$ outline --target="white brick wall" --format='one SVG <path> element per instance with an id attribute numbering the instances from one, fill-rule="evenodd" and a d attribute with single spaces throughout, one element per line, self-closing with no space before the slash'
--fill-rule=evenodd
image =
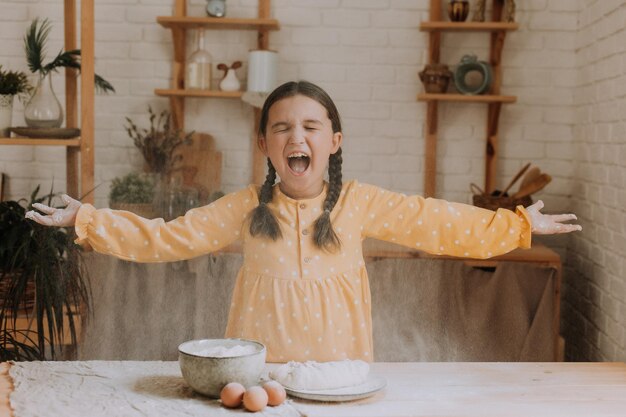
<path id="1" fill-rule="evenodd" d="M 624 185 L 626 64 L 624 49 L 624 1 L 527 0 L 518 2 L 517 18 L 521 30 L 507 34 L 503 58 L 503 94 L 518 95 L 518 103 L 502 107 L 498 184 L 501 188 L 525 162 L 531 161 L 554 176 L 554 182 L 536 197 L 543 198 L 549 211 L 571 211 L 570 195 L 585 225 L 585 232 L 571 240 L 570 265 L 582 272 L 576 278 L 566 275 L 567 297 L 565 303 L 569 353 L 576 358 L 624 358 L 624 277 L 625 273 L 623 208 L 626 203 Z M 280 54 L 279 82 L 304 78 L 322 85 L 335 100 L 343 119 L 345 139 L 345 178 L 354 178 L 407 193 L 423 192 L 423 131 L 425 104 L 414 101 L 422 86 L 417 75 L 426 62 L 428 34 L 418 31 L 419 22 L 428 19 L 429 0 L 273 0 L 272 14 L 280 20 L 282 30 L 271 34 L 270 43 Z M 174 0 L 98 0 L 96 6 L 96 71 L 114 83 L 118 94 L 96 97 L 96 185 L 96 206 L 106 206 L 110 179 L 141 168 L 142 161 L 123 128 L 126 116 L 146 127 L 148 104 L 157 110 L 167 107 L 168 100 L 154 96 L 153 90 L 170 86 L 172 48 L 170 33 L 155 23 L 156 16 L 170 14 Z M 441 104 L 438 152 L 438 197 L 469 202 L 469 182 L 483 183 L 486 107 L 482 105 Z M 186 128 L 211 133 L 223 154 L 223 190 L 229 192 L 245 186 L 250 178 L 252 110 L 237 100 L 186 100 Z M 10 174 L 9 198 L 26 197 L 37 183 L 48 189 L 54 175 L 56 191 L 64 189 L 63 151 L 49 148 L 36 149 L 0 146 L 0 170 Z M 0 17 L 0 64 L 17 69 L 25 69 L 21 39 L 32 17 L 51 17 L 54 27 L 49 52 L 62 47 L 62 3 L 48 0 L 21 2 L 2 0 L 5 12 Z M 206 41 L 215 62 L 245 61 L 237 75 L 245 79 L 247 51 L 256 46 L 255 33 L 243 31 L 206 31 Z M 487 60 L 488 34 L 444 34 L 442 61 L 454 65 L 469 51 Z M 256 0 L 228 0 L 228 16 L 255 17 Z M 189 15 L 204 15 L 205 0 L 190 0 Z M 568 238 L 554 238 L 545 240 L 563 253 Z M 616 256 L 617 273 L 602 266 L 608 254 Z M 606 299 L 614 318 L 619 313 L 623 319 L 612 322 L 603 313 Z M 21 104 L 15 105 L 14 124 L 23 124 Z M 589 341 L 576 343 L 574 335 L 589 335 Z M 63 91 L 61 76 L 54 81 L 57 92 Z"/>
<path id="2" fill-rule="evenodd" d="M 574 131 L 573 152 L 574 158 L 572 208 L 578 215 L 584 231 L 571 237 L 568 253 L 563 295 L 563 331 L 567 341 L 567 356 L 574 360 L 626 361 L 626 218 L 624 210 L 626 199 L 625 183 L 626 175 L 626 91 L 623 87 L 626 57 L 624 22 L 626 17 L 626 1 L 599 1 L 585 0 L 580 2 L 579 28 L 575 43 L 578 74 L 575 87 L 576 123 Z M 558 144 L 564 151 L 569 143 Z"/>

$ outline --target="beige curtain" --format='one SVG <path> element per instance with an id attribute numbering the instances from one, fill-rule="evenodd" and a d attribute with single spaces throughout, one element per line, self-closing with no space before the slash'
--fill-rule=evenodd
<path id="1" fill-rule="evenodd" d="M 472 268 L 457 260 L 409 259 L 370 259 L 366 264 L 370 276 L 376 361 L 553 361 L 553 297 L 556 274 L 553 269 L 518 263 L 500 263 L 496 270 Z M 78 359 L 127 360 L 177 360 L 177 344 L 190 339 L 223 336 L 235 278 L 242 261 L 242 255 L 232 253 L 206 256 L 189 261 L 166 264 L 136 264 L 93 253 L 88 255 L 93 296 L 93 314 L 85 325 Z"/>

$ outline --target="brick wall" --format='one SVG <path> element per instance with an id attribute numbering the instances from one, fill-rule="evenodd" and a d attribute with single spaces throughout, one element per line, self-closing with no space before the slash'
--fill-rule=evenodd
<path id="1" fill-rule="evenodd" d="M 572 237 L 568 252 L 566 276 L 563 301 L 563 330 L 568 342 L 566 352 L 571 360 L 626 361 L 626 218 L 624 209 L 626 203 L 626 51 L 624 23 L 626 19 L 626 1 L 596 1 L 586 0 L 581 2 L 579 29 L 576 41 L 578 76 L 574 96 L 577 122 L 574 133 L 574 153 L 575 157 L 572 208 L 579 216 L 585 231 Z"/>
<path id="2" fill-rule="evenodd" d="M 503 57 L 503 94 L 518 95 L 518 103 L 503 106 L 500 129 L 499 187 L 503 186 L 525 162 L 531 161 L 553 175 L 554 181 L 538 197 L 545 200 L 548 212 L 577 211 L 583 218 L 586 231 L 571 242 L 570 267 L 586 271 L 579 275 L 566 274 L 566 330 L 571 357 L 611 357 L 619 351 L 624 359 L 624 315 L 624 270 L 623 219 L 618 230 L 608 220 L 620 218 L 619 204 L 626 200 L 618 182 L 624 180 L 618 156 L 626 156 L 614 141 L 624 137 L 618 110 L 623 110 L 624 55 L 620 54 L 624 7 L 622 1 L 525 0 L 517 2 L 520 30 L 507 35 Z M 410 194 L 423 192 L 423 128 L 425 105 L 414 98 L 423 89 L 417 75 L 426 61 L 427 34 L 418 30 L 419 22 L 428 19 L 429 0 L 273 0 L 272 15 L 281 21 L 281 30 L 271 34 L 270 43 L 280 54 L 279 80 L 308 79 L 324 87 L 336 101 L 344 122 L 345 178 L 354 178 Z M 109 184 L 113 177 L 141 168 L 142 161 L 123 128 L 127 116 L 139 124 L 147 126 L 147 107 L 166 109 L 168 100 L 154 96 L 153 90 L 170 86 L 172 48 L 170 33 L 155 23 L 156 16 L 170 14 L 173 0 L 98 0 L 96 6 L 96 71 L 111 81 L 117 89 L 117 94 L 96 97 L 96 206 L 106 206 Z M 440 107 L 440 139 L 438 145 L 438 197 L 464 202 L 470 201 L 469 182 L 483 183 L 486 106 L 477 104 L 445 104 Z M 241 101 L 190 99 L 186 101 L 186 128 L 211 133 L 223 155 L 223 189 L 227 192 L 242 188 L 250 180 L 252 109 Z M 24 197 L 38 184 L 62 190 L 65 182 L 64 153 L 61 149 L 2 146 L 0 150 L 0 170 L 10 174 L 10 198 Z M 21 39 L 32 17 L 48 17 L 55 23 L 49 51 L 54 52 L 62 46 L 62 4 L 54 1 L 2 1 L 4 13 L 0 17 L 0 64 L 18 69 L 25 69 Z M 254 32 L 207 31 L 206 38 L 214 63 L 244 60 L 238 76 L 245 80 L 247 51 L 257 46 Z M 487 59 L 488 34 L 444 34 L 442 61 L 454 65 L 468 51 Z M 228 16 L 255 17 L 257 0 L 228 0 Z M 554 237 L 544 240 L 565 256 L 565 247 L 571 237 Z M 205 0 L 190 0 L 188 14 L 202 16 Z M 17 103 L 14 115 L 15 124 L 22 124 L 22 107 Z M 588 346 L 574 339 L 596 335 Z M 61 75 L 55 81 L 56 92 L 63 92 Z M 602 312 L 606 301 L 613 316 Z M 609 203 L 600 205 L 600 197 Z"/>

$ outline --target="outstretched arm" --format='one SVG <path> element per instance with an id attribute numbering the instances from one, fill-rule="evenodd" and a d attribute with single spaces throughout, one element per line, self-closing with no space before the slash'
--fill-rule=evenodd
<path id="1" fill-rule="evenodd" d="M 527 207 L 526 210 L 531 220 L 532 226 L 532 233 L 545 235 L 550 234 L 559 234 L 582 230 L 582 226 L 575 224 L 567 224 L 562 222 L 577 220 L 577 216 L 573 214 L 546 215 L 539 212 L 545 206 L 541 199 L 532 205 Z"/>

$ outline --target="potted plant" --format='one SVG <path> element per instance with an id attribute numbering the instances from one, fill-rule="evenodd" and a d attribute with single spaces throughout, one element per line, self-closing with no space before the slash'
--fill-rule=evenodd
<path id="1" fill-rule="evenodd" d="M 51 205 L 54 193 L 39 197 L 39 186 L 32 193 L 29 203 L 25 200 L 0 202 L 0 288 L 0 360 L 36 360 L 54 359 L 59 351 L 63 352 L 64 337 L 69 333 L 70 349 L 77 344 L 77 314 L 87 314 L 89 310 L 90 296 L 87 271 L 83 260 L 81 248 L 74 243 L 74 236 L 70 230 L 43 226 L 25 218 L 26 211 L 31 210 L 33 203 L 46 201 L 46 205 Z"/>
<path id="2" fill-rule="evenodd" d="M 148 174 L 130 173 L 124 176 L 113 179 L 109 195 L 109 204 L 112 209 L 124 210 L 131 211 L 146 218 L 152 218 L 156 217 L 153 207 L 155 192 L 155 181 L 154 177 Z"/>
<path id="3" fill-rule="evenodd" d="M 24 39 L 24 45 L 28 66 L 32 73 L 40 75 L 34 92 L 25 108 L 24 113 L 26 123 L 29 127 L 52 128 L 59 128 L 63 121 L 63 110 L 52 88 L 50 74 L 61 68 L 72 68 L 80 71 L 81 67 L 80 59 L 81 51 L 77 49 L 69 51 L 60 51 L 54 59 L 45 65 L 46 44 L 51 27 L 47 18 L 42 21 L 35 19 L 31 24 Z M 104 92 L 115 91 L 111 84 L 96 74 L 95 79 L 95 87 Z"/>
<path id="4" fill-rule="evenodd" d="M 8 129 L 11 125 L 12 118 L 13 102 L 16 95 L 23 98 L 25 94 L 30 93 L 32 87 L 29 82 L 28 77 L 25 72 L 19 71 L 4 70 L 0 64 L 0 135 L 6 137 L 8 136 Z"/>

